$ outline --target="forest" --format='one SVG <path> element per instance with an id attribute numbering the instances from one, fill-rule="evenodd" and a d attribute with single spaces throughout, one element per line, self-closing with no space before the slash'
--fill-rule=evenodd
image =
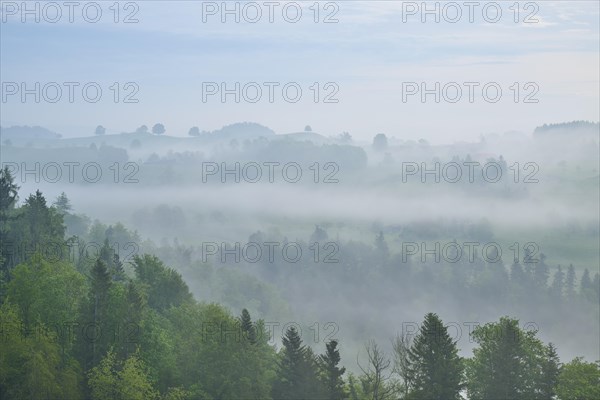
<path id="1" fill-rule="evenodd" d="M 111 244 L 119 234 L 141 243 L 139 237 L 121 224 L 107 226 L 75 213 L 65 192 L 51 202 L 38 190 L 19 201 L 19 187 L 7 167 L 0 172 L 0 215 L 1 243 L 0 319 L 2 338 L 0 357 L 0 394 L 1 398 L 60 399 L 362 399 L 592 399 L 600 397 L 600 362 L 577 357 L 562 361 L 557 353 L 561 343 L 543 342 L 537 331 L 509 314 L 489 323 L 473 325 L 467 334 L 473 346 L 470 356 L 460 355 L 456 336 L 434 308 L 424 314 L 417 328 L 385 332 L 387 343 L 368 338 L 358 352 L 333 334 L 313 346 L 299 333 L 300 324 L 291 324 L 277 336 L 265 319 L 253 316 L 248 310 L 258 306 L 240 300 L 270 295 L 259 286 L 252 295 L 244 282 L 230 288 L 233 297 L 224 297 L 229 303 L 238 302 L 239 316 L 227 306 L 193 295 L 185 277 L 196 283 L 215 287 L 218 275 L 229 287 L 242 267 L 192 261 L 194 250 L 181 245 L 155 245 L 149 240 L 124 262 Z M 343 296 L 363 296 L 366 289 L 383 280 L 415 302 L 455 295 L 454 306 L 472 304 L 486 291 L 490 297 L 477 306 L 487 310 L 496 302 L 503 301 L 507 309 L 552 304 L 552 315 L 572 316 L 559 322 L 568 325 L 592 315 L 600 300 L 598 272 L 591 276 L 588 268 L 578 277 L 573 266 L 557 268 L 552 277 L 542 255 L 539 262 L 517 259 L 509 268 L 482 260 L 468 265 L 427 265 L 391 252 L 381 231 L 371 247 L 361 243 L 339 243 L 339 265 L 344 271 L 328 272 L 319 264 L 294 266 L 294 271 L 277 271 L 286 266 L 280 260 L 253 266 L 277 280 L 302 278 L 302 274 L 319 274 L 317 281 L 327 283 L 313 289 Z M 326 230 L 317 226 L 307 243 L 327 239 Z M 156 253 L 178 265 L 189 265 L 180 272 L 164 262 Z M 95 253 L 90 254 L 84 240 L 99 244 Z M 80 237 L 68 233 L 76 226 L 82 229 Z M 445 270 L 435 277 L 432 267 Z M 261 305 L 262 316 L 272 311 Z M 358 308 L 352 317 L 362 317 Z M 229 277 L 218 272 L 230 270 Z"/>

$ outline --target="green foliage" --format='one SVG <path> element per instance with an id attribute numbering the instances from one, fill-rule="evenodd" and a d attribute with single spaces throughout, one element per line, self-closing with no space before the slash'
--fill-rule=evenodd
<path id="1" fill-rule="evenodd" d="M 92 400 L 151 400 L 158 399 L 159 395 L 152 385 L 147 373 L 145 365 L 140 359 L 137 353 L 132 355 L 122 363 L 118 362 L 113 352 L 109 351 L 99 364 L 90 371 L 88 375 L 88 383 L 91 393 Z"/>
<path id="2" fill-rule="evenodd" d="M 157 257 L 146 254 L 142 256 L 135 256 L 133 264 L 137 279 L 146 290 L 148 305 L 152 308 L 163 311 L 172 306 L 178 306 L 184 303 L 192 301 L 192 297 L 187 285 L 183 280 L 180 274 L 174 270 L 165 266 Z"/>
<path id="3" fill-rule="evenodd" d="M 4 212 L 13 208 L 14 208 L 16 201 L 18 198 L 18 192 L 19 186 L 15 184 L 14 179 L 7 165 L 2 169 L 0 169 L 0 211 Z"/>
<path id="4" fill-rule="evenodd" d="M 79 385 L 79 367 L 76 361 L 68 359 L 61 363 L 61 350 L 57 343 L 56 336 L 42 326 L 34 330 L 26 330 L 18 314 L 18 307 L 4 303 L 0 308 L 0 325 L 3 331 L 2 344 L 0 351 L 0 398 L 81 398 L 81 393 Z"/>
<path id="5" fill-rule="evenodd" d="M 247 309 L 243 308 L 240 320 L 241 328 L 243 336 L 252 344 L 255 344 L 257 340 L 256 333 L 256 329 L 252 322 L 250 315 Z"/>
<path id="6" fill-rule="evenodd" d="M 441 320 L 436 314 L 428 313 L 417 335 L 409 352 L 412 387 L 410 398 L 419 399 L 436 399 L 441 400 L 460 399 L 460 392 L 463 386 L 462 381 L 463 365 L 458 353 L 456 342 L 452 340 Z"/>
<path id="7" fill-rule="evenodd" d="M 46 254 L 52 254 L 52 258 L 57 260 L 67 258 L 66 243 L 64 239 L 65 231 L 62 214 L 54 208 L 46 206 L 46 200 L 39 190 L 27 198 L 24 205 L 18 208 L 14 208 L 14 201 L 10 192 L 11 184 L 5 183 L 6 188 L 0 189 L 10 193 L 5 196 L 3 208 L 0 212 L 0 231 L 2 237 L 0 254 L 3 262 L 2 270 L 7 273 L 15 266 L 26 261 L 37 253 Z M 7 182 L 9 178 L 4 178 Z"/>
<path id="8" fill-rule="evenodd" d="M 319 356 L 318 361 L 321 372 L 320 378 L 324 389 L 325 399 L 332 400 L 343 399 L 346 394 L 344 388 L 344 383 L 342 376 L 345 372 L 346 369 L 338 366 L 341 360 L 340 354 L 337 348 L 338 343 L 336 340 L 332 340 L 326 344 L 326 353 Z"/>
<path id="9" fill-rule="evenodd" d="M 31 329 L 35 328 L 36 324 L 40 324 L 59 330 L 74 321 L 85 292 L 85 284 L 84 279 L 70 264 L 63 262 L 51 262 L 44 259 L 39 254 L 14 268 L 11 280 L 7 288 L 8 297 L 11 303 L 17 306 L 26 328 Z M 71 347 L 68 335 L 60 335 L 59 341 L 63 348 Z"/>
<path id="10" fill-rule="evenodd" d="M 555 377 L 558 360 L 553 348 L 546 347 L 536 336 L 536 331 L 522 331 L 518 325 L 518 320 L 502 317 L 498 323 L 491 323 L 475 328 L 472 335 L 479 347 L 473 350 L 474 357 L 467 361 L 466 374 L 469 399 L 510 398 L 539 398 L 541 393 L 548 393 Z"/>
<path id="11" fill-rule="evenodd" d="M 556 388 L 556 393 L 559 400 L 581 400 L 596 399 L 600 398 L 600 362 L 593 363 L 583 361 L 582 357 L 577 357 L 570 362 L 562 366 L 560 373 L 558 377 L 558 382 Z"/>
<path id="12" fill-rule="evenodd" d="M 5 271 L 7 258 L 4 255 L 8 254 L 9 250 L 8 248 L 11 243 L 7 240 L 9 236 L 10 226 L 9 222 L 15 218 L 14 209 L 18 196 L 18 191 L 19 187 L 14 183 L 14 179 L 7 165 L 4 169 L 0 169 L 0 234 L 3 239 L 0 243 L 0 266 L 3 267 L 0 271 Z"/>
<path id="13" fill-rule="evenodd" d="M 540 398 L 545 399 L 550 399 L 554 398 L 556 393 L 555 390 L 560 370 L 560 361 L 555 346 L 550 342 L 545 349 L 545 358 L 542 364 L 542 379 L 540 385 Z"/>
<path id="14" fill-rule="evenodd" d="M 304 346 L 296 328 L 292 326 L 287 329 L 283 338 L 283 348 L 279 355 L 277 378 L 273 385 L 272 394 L 273 398 L 285 400 L 290 399 L 295 399 L 299 400 L 304 399 L 316 398 L 319 393 L 319 388 L 317 377 L 313 368 L 314 360 L 311 352 Z"/>

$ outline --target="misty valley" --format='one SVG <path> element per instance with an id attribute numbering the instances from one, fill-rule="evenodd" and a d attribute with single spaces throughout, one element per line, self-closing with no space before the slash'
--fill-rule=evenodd
<path id="1" fill-rule="evenodd" d="M 600 400 L 600 2 L 583 0 L 504 1 L 314 0 L 102 0 L 90 1 L 0 0 L 0 400 Z"/>
<path id="2" fill-rule="evenodd" d="M 372 143 L 355 141 L 349 133 L 324 137 L 307 126 L 304 131 L 280 136 L 261 124 L 241 123 L 180 138 L 142 132 L 63 138 L 39 126 L 2 128 L 2 327 L 1 390 L 4 396 L 19 398 L 311 399 L 548 398 L 594 398 L 598 393 L 599 359 L 598 188 L 598 123 L 573 122 L 540 127 L 531 134 L 483 135 L 479 142 L 438 145 L 375 134 Z"/>

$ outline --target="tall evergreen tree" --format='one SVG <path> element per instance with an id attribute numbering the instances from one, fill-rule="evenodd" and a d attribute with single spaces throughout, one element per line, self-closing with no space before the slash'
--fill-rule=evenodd
<path id="1" fill-rule="evenodd" d="M 242 333 L 247 340 L 252 344 L 256 344 L 257 340 L 256 335 L 256 328 L 252 322 L 250 315 L 247 309 L 243 308 L 240 320 L 241 327 Z"/>
<path id="2" fill-rule="evenodd" d="M 580 295 L 585 299 L 592 299 L 594 290 L 592 282 L 590 276 L 589 270 L 590 269 L 586 268 L 582 276 L 580 283 Z"/>
<path id="3" fill-rule="evenodd" d="M 337 348 L 338 343 L 336 340 L 332 340 L 326 344 L 326 353 L 319 356 L 319 364 L 321 371 L 321 379 L 325 393 L 325 398 L 329 400 L 339 400 L 345 398 L 344 382 L 343 381 L 342 376 L 345 372 L 345 368 L 340 368 L 338 365 L 341 359 L 339 351 Z"/>
<path id="4" fill-rule="evenodd" d="M 510 274 L 510 278 L 511 284 L 516 285 L 521 285 L 525 282 L 526 276 L 524 270 L 522 266 L 516 258 L 515 260 L 511 267 Z"/>
<path id="5" fill-rule="evenodd" d="M 575 285 L 576 277 L 575 270 L 572 264 L 570 264 L 568 269 L 567 271 L 565 285 L 565 295 L 568 301 L 572 301 L 574 299 L 575 295 Z"/>
<path id="6" fill-rule="evenodd" d="M 0 169 L 0 212 L 4 212 L 8 210 L 13 209 L 15 205 L 18 198 L 18 192 L 19 186 L 15 184 L 14 179 L 7 165 L 2 169 Z"/>
<path id="7" fill-rule="evenodd" d="M 107 324 L 109 295 L 109 291 L 112 283 L 110 275 L 105 264 L 102 260 L 98 259 L 91 270 L 91 283 L 88 301 L 88 309 L 84 319 L 84 324 L 91 326 L 95 329 L 107 329 Z M 106 349 L 102 346 L 102 342 L 95 339 L 90 340 L 86 337 L 84 346 L 85 356 L 84 365 L 86 369 L 97 365 L 97 364 L 103 356 Z"/>
<path id="8" fill-rule="evenodd" d="M 328 241 L 328 235 L 325 229 L 322 228 L 316 224 L 314 232 L 311 234 L 310 238 L 310 242 L 313 243 L 317 242 L 319 245 L 323 245 L 323 244 L 327 239 Z"/>
<path id="9" fill-rule="evenodd" d="M 111 276 L 112 280 L 116 281 L 120 281 L 125 279 L 125 273 L 123 268 L 123 264 L 120 259 L 117 253 L 114 249 L 110 247 L 109 240 L 108 238 L 105 238 L 103 245 L 100 250 L 99 254 L 99 258 L 105 263 L 108 271 Z"/>
<path id="10" fill-rule="evenodd" d="M 0 240 L 0 300 L 3 296 L 3 292 L 2 288 L 9 277 L 8 272 L 11 265 L 15 265 L 11 261 L 11 254 L 16 243 L 15 242 L 14 234 L 10 230 L 10 222 L 16 218 L 14 209 L 18 198 L 18 191 L 19 187 L 14 183 L 14 179 L 8 166 L 0 170 L 0 238 L 3 240 Z"/>
<path id="11" fill-rule="evenodd" d="M 122 344 L 121 349 L 121 358 L 125 359 L 135 352 L 137 344 L 140 340 L 140 326 L 142 322 L 146 303 L 143 293 L 135 282 L 130 279 L 126 286 L 125 309 L 125 319 L 123 329 L 125 329 L 125 337 L 121 340 Z"/>
<path id="12" fill-rule="evenodd" d="M 291 326 L 287 330 L 283 339 L 284 348 L 282 350 L 277 378 L 273 385 L 272 392 L 273 398 L 284 400 L 302 400 L 314 398 L 318 393 L 319 386 L 309 353 L 304 345 L 295 327 Z"/>
<path id="13" fill-rule="evenodd" d="M 72 209 L 72 207 L 70 201 L 65 193 L 66 192 L 62 192 L 53 203 L 53 205 L 62 215 L 69 213 Z"/>
<path id="14" fill-rule="evenodd" d="M 550 342 L 545 349 L 545 357 L 542 366 L 542 377 L 540 387 L 541 399 L 554 399 L 556 394 L 555 389 L 557 384 L 560 371 L 560 361 L 555 346 Z"/>
<path id="15" fill-rule="evenodd" d="M 564 281 L 564 274 L 562 271 L 562 267 L 559 265 L 554 275 L 552 283 L 550 287 L 550 294 L 553 299 L 557 301 L 561 300 L 563 295 Z"/>
<path id="16" fill-rule="evenodd" d="M 376 238 L 375 243 L 376 249 L 378 253 L 381 257 L 386 258 L 389 256 L 389 249 L 383 233 L 384 232 L 380 231 Z"/>
<path id="17" fill-rule="evenodd" d="M 449 335 L 440 318 L 435 313 L 428 313 L 414 341 L 409 353 L 412 366 L 413 382 L 413 388 L 412 397 L 419 399 L 432 399 L 443 400 L 460 399 L 460 392 L 463 386 L 462 381 L 463 364 L 458 354 L 456 343 Z"/>
<path id="18" fill-rule="evenodd" d="M 549 268 L 545 262 L 546 256 L 542 253 L 538 262 L 534 264 L 533 277 L 534 283 L 538 289 L 545 289 L 548 284 L 549 272 Z"/>

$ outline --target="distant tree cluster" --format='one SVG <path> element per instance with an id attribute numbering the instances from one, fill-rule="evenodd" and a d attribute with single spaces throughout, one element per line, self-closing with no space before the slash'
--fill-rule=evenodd
<path id="1" fill-rule="evenodd" d="M 545 124 L 541 126 L 535 128 L 534 133 L 535 135 L 544 134 L 554 133 L 556 132 L 561 133 L 565 133 L 569 131 L 573 131 L 573 133 L 584 132 L 588 132 L 598 134 L 600 131 L 600 123 L 596 122 L 586 121 L 579 120 L 581 121 L 576 121 L 561 123 L 549 124 Z"/>
<path id="2" fill-rule="evenodd" d="M 165 133 L 166 131 L 165 126 L 161 123 L 157 123 L 151 128 L 151 133 L 157 135 L 161 135 Z M 146 134 L 150 131 L 149 130 L 148 126 L 144 125 L 142 125 L 136 129 L 135 133 L 140 134 Z"/>
<path id="3" fill-rule="evenodd" d="M 95 130 L 95 135 L 104 135 L 106 133 L 106 129 L 101 125 L 98 125 Z"/>

